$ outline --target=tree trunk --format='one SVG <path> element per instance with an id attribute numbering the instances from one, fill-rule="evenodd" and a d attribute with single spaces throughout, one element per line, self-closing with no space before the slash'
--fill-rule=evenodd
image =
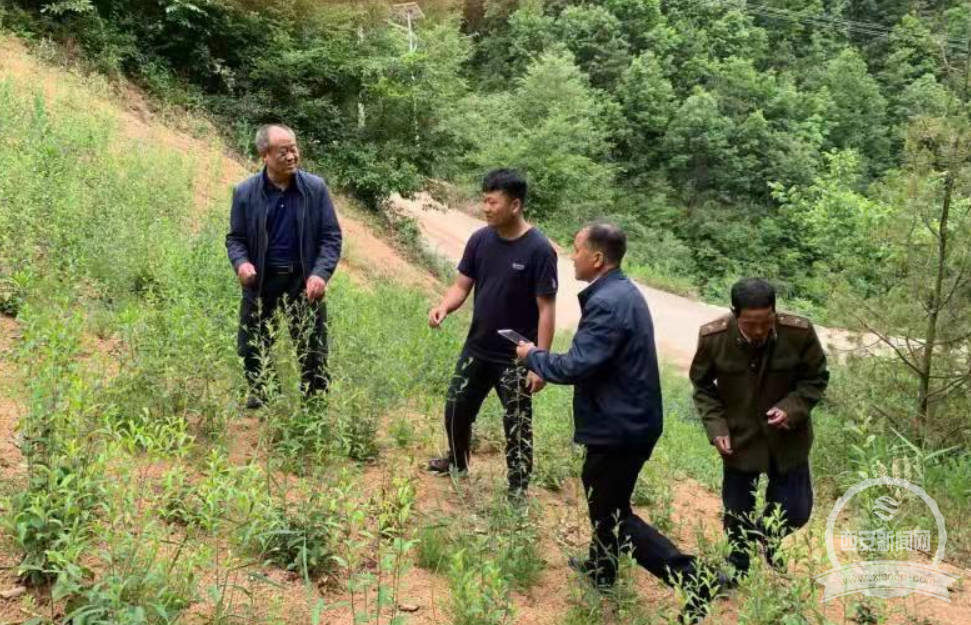
<path id="1" fill-rule="evenodd" d="M 944 274 L 946 269 L 948 236 L 947 232 L 950 206 L 954 180 L 953 174 L 949 167 L 945 177 L 944 194 L 939 224 L 937 267 L 925 335 L 925 347 L 923 351 L 919 375 L 920 379 L 917 412 L 918 421 L 916 430 L 922 443 L 925 438 L 923 428 L 930 420 L 932 411 L 929 400 L 930 386 L 939 315 L 943 302 L 943 288 Z"/>

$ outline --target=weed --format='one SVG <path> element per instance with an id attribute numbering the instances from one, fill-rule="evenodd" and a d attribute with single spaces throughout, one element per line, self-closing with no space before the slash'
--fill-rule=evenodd
<path id="1" fill-rule="evenodd" d="M 335 541 L 339 528 L 338 518 L 330 500 L 326 500 L 319 494 L 293 507 L 272 506 L 264 509 L 261 518 L 253 521 L 248 528 L 250 542 L 265 562 L 299 574 L 304 579 L 315 579 L 335 570 L 337 562 L 335 558 Z"/>
<path id="2" fill-rule="evenodd" d="M 502 625 L 513 622 L 514 612 L 510 598 L 510 585 L 503 575 L 501 565 L 484 553 L 474 553 L 462 547 L 453 553 L 449 562 L 448 577 L 451 594 L 450 601 L 450 612 L 453 625 Z"/>
<path id="3" fill-rule="evenodd" d="M 423 526 L 417 533 L 418 548 L 417 553 L 417 564 L 422 568 L 435 573 L 441 573 L 447 568 L 450 554 L 456 541 L 450 530 L 450 524 L 445 522 L 439 522 L 434 524 Z"/>
<path id="4" fill-rule="evenodd" d="M 648 464 L 638 477 L 632 497 L 632 504 L 647 508 L 651 524 L 661 532 L 666 533 L 673 529 L 672 515 L 673 511 L 673 494 L 670 482 L 667 478 L 667 472 L 660 468 Z"/>

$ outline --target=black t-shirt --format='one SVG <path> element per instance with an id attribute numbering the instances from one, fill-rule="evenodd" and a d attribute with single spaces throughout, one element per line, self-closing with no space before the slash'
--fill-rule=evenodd
<path id="1" fill-rule="evenodd" d="M 536 297 L 556 295 L 557 287 L 557 255 L 549 241 L 537 228 L 532 228 L 515 240 L 502 239 L 491 227 L 484 227 L 472 234 L 466 246 L 457 270 L 475 282 L 473 317 L 466 343 L 466 350 L 476 357 L 490 362 L 509 363 L 515 360 L 515 345 L 496 333 L 500 329 L 512 329 L 533 341 L 537 341 L 539 315 Z"/>

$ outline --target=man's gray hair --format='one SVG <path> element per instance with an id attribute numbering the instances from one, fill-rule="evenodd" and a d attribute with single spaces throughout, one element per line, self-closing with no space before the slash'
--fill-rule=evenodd
<path id="1" fill-rule="evenodd" d="M 257 129 L 254 141 L 258 154 L 263 155 L 269 147 L 269 132 L 271 128 L 278 128 L 287 132 L 296 137 L 296 133 L 291 128 L 284 124 L 279 123 L 263 124 Z"/>

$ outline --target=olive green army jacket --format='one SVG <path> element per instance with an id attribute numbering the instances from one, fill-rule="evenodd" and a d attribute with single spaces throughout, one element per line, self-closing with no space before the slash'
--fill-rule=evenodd
<path id="1" fill-rule="evenodd" d="M 690 368 L 694 402 L 711 442 L 718 436 L 729 435 L 733 453 L 723 457 L 726 466 L 743 471 L 768 471 L 771 458 L 782 472 L 808 460 L 813 437 L 810 413 L 825 391 L 829 378 L 825 355 L 812 324 L 803 317 L 778 313 L 774 330 L 763 346 L 755 348 L 742 337 L 734 315 L 730 314 L 700 327 L 697 350 Z M 766 411 L 776 406 L 788 414 L 789 429 L 779 429 L 768 425 Z"/>

